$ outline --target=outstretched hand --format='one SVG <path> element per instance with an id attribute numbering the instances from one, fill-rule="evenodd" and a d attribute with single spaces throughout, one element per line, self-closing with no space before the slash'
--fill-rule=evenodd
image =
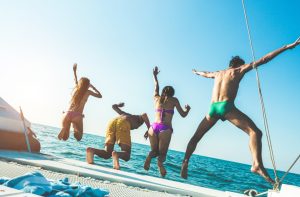
<path id="1" fill-rule="evenodd" d="M 73 67 L 73 71 L 76 72 L 77 68 L 77 63 L 74 63 Z"/>
<path id="2" fill-rule="evenodd" d="M 118 105 L 118 107 L 124 107 L 125 103 L 124 105 L 124 102 L 120 102 Z"/>
<path id="3" fill-rule="evenodd" d="M 300 44 L 300 36 L 295 42 L 289 45 L 290 47 L 290 49 L 292 49 L 296 47 L 296 46 Z"/>
<path id="4" fill-rule="evenodd" d="M 300 36 L 295 42 L 297 45 L 300 44 Z"/>
<path id="5" fill-rule="evenodd" d="M 147 130 L 144 135 L 144 138 L 147 140 L 149 136 L 148 134 L 148 130 Z"/>
<path id="6" fill-rule="evenodd" d="M 157 66 L 155 66 L 155 68 L 153 70 L 153 75 L 156 76 L 157 76 L 160 71 L 159 70 Z"/>
<path id="7" fill-rule="evenodd" d="M 192 72 L 197 75 L 199 75 L 196 69 L 192 69 Z"/>
<path id="8" fill-rule="evenodd" d="M 186 106 L 185 104 L 185 107 L 186 111 L 190 111 L 191 107 L 187 104 Z"/>

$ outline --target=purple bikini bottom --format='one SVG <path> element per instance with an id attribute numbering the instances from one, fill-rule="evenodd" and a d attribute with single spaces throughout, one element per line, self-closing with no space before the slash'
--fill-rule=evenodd
<path id="1" fill-rule="evenodd" d="M 162 123 L 158 123 L 156 122 L 151 125 L 151 126 L 155 134 L 158 134 L 165 131 L 166 130 L 171 129 L 173 132 L 173 129 L 169 126 Z"/>

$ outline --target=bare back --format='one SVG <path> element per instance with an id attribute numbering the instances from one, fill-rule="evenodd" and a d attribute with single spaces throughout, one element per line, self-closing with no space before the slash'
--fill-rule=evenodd
<path id="1" fill-rule="evenodd" d="M 223 70 L 218 72 L 209 73 L 209 74 L 204 73 L 204 77 L 205 76 L 209 78 L 214 78 L 215 80 L 212 97 L 212 102 L 227 101 L 234 101 L 236 97 L 239 86 L 239 84 L 245 73 L 261 65 L 265 64 L 283 52 L 289 49 L 293 49 L 295 47 L 300 44 L 300 39 L 299 37 L 296 41 L 290 44 L 286 45 L 271 52 L 267 54 L 258 60 L 250 63 L 248 64 L 244 64 L 236 68 L 228 68 L 227 70 Z"/>
<path id="2" fill-rule="evenodd" d="M 214 73 L 214 84 L 212 96 L 212 102 L 231 101 L 233 102 L 235 99 L 238 91 L 239 85 L 240 82 L 244 75 L 239 66 L 239 68 L 230 68 L 226 70 L 219 71 Z"/>
<path id="3" fill-rule="evenodd" d="M 75 112 L 83 113 L 84 108 L 89 96 L 91 95 L 90 90 L 88 90 L 84 95 L 79 104 L 80 105 L 77 105 L 75 106 L 71 104 L 69 107 L 68 111 L 77 111 Z"/>
<path id="4" fill-rule="evenodd" d="M 163 112 L 156 111 L 161 109 L 168 110 L 174 110 L 175 107 L 178 101 L 177 98 L 173 97 L 167 97 L 166 101 L 164 103 L 160 103 L 160 96 L 156 96 L 155 98 L 154 96 L 155 108 L 155 122 L 162 122 L 162 123 L 171 127 L 172 127 L 172 123 L 173 113 L 163 113 L 163 119 L 162 121 L 161 114 Z"/>

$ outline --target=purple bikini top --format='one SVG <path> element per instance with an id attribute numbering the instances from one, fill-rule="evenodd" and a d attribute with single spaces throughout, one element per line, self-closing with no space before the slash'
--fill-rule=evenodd
<path id="1" fill-rule="evenodd" d="M 174 114 L 174 110 L 172 109 L 157 109 L 154 111 L 159 112 L 160 112 L 161 123 L 163 120 L 163 118 L 165 113 Z"/>

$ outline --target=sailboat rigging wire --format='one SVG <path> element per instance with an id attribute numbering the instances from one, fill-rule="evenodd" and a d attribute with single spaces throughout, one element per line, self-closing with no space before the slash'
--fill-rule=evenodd
<path id="1" fill-rule="evenodd" d="M 245 5 L 244 0 L 242 0 L 243 9 L 244 13 L 245 21 L 247 29 L 248 37 L 252 55 L 252 60 L 253 64 L 252 65 L 256 72 L 256 78 L 258 89 L 260 99 L 261 107 L 263 115 L 265 132 L 266 133 L 269 150 L 270 156 L 272 162 L 275 178 L 275 179 L 277 183 L 279 179 L 278 179 L 275 160 L 272 146 L 270 134 L 267 117 L 262 93 L 260 80 L 257 68 L 254 63 L 256 58 L 255 57 L 252 39 L 251 36 L 249 24 Z"/>
<path id="2" fill-rule="evenodd" d="M 300 154 L 299 154 L 295 161 L 293 163 L 285 173 L 282 177 L 279 182 L 281 183 L 289 172 L 293 167 L 299 159 L 300 158 Z"/>

